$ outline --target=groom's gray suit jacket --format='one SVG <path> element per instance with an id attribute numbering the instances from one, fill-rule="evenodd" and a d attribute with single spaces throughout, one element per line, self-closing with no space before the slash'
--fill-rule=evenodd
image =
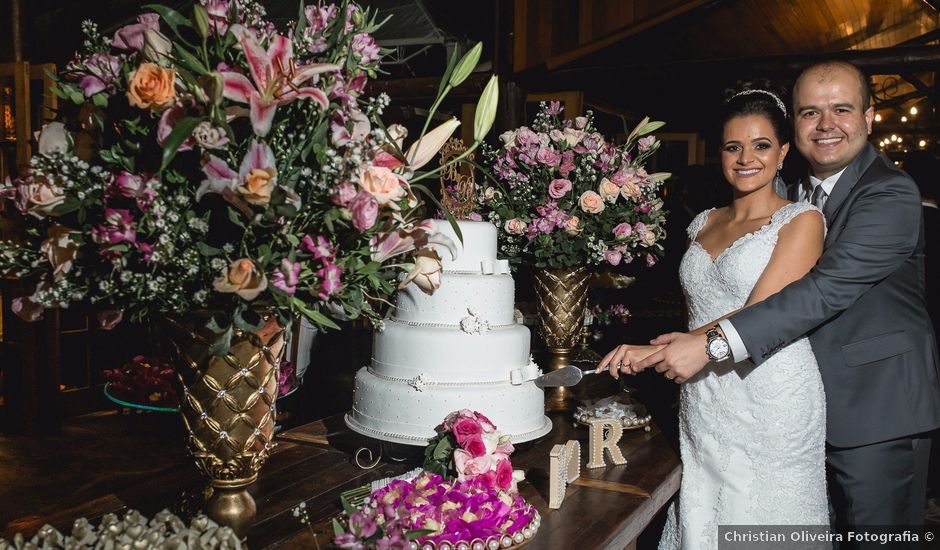
<path id="1" fill-rule="evenodd" d="M 808 334 L 821 371 L 827 399 L 827 442 L 838 447 L 854 447 L 921 433 L 940 426 L 940 387 L 936 339 L 925 305 L 924 237 L 919 191 L 912 180 L 869 144 L 845 169 L 823 208 L 828 228 L 823 255 L 810 273 L 762 302 L 745 309 L 730 318 L 757 366 L 777 350 L 803 335 Z"/>

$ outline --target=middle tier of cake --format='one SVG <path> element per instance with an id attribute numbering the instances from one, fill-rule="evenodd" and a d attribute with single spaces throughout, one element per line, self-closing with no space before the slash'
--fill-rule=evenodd
<path id="1" fill-rule="evenodd" d="M 534 378 L 530 371 L 537 368 L 532 364 L 530 356 L 530 331 L 523 325 L 513 324 L 492 328 L 485 332 L 477 334 L 469 334 L 454 326 L 415 325 L 394 319 L 385 319 L 383 330 L 375 334 L 371 369 L 386 377 L 408 380 L 421 376 L 424 381 L 431 383 L 499 383 Z"/>

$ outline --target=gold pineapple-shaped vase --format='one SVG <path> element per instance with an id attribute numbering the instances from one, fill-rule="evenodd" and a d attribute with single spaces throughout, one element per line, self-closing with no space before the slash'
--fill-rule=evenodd
<path id="1" fill-rule="evenodd" d="M 204 328 L 209 314 L 193 315 L 182 321 L 167 321 L 167 340 L 183 389 L 181 411 L 187 432 L 187 446 L 199 469 L 209 480 L 213 495 L 204 503 L 207 515 L 221 524 L 231 527 L 243 539 L 256 516 L 256 505 L 246 488 L 256 479 L 273 446 L 274 424 L 278 386 L 278 367 L 285 348 L 285 331 L 273 314 L 263 313 L 264 325 L 256 333 L 235 329 L 229 351 L 223 356 L 211 355 L 210 349 L 217 335 Z"/>
<path id="2" fill-rule="evenodd" d="M 548 363 L 545 367 L 546 372 L 551 372 L 571 363 L 573 349 L 578 343 L 583 324 L 587 300 L 588 280 L 589 272 L 584 266 L 552 270 L 538 270 L 533 273 L 538 304 L 538 314 L 539 320 L 538 333 L 546 347 L 549 357 Z M 572 393 L 567 387 L 546 389 L 546 411 L 573 411 L 576 401 Z"/>

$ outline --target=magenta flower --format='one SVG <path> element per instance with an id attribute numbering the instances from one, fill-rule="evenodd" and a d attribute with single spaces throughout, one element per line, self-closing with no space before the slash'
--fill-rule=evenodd
<path id="1" fill-rule="evenodd" d="M 304 85 L 316 75 L 326 72 L 340 70 L 336 64 L 311 64 L 297 67 L 293 59 L 292 43 L 289 37 L 276 34 L 271 37 L 269 47 L 266 52 L 251 33 L 243 32 L 240 42 L 250 68 L 251 80 L 241 73 L 223 71 L 224 87 L 223 95 L 230 100 L 246 104 L 250 107 L 250 118 L 255 134 L 261 137 L 266 136 L 270 130 L 277 107 L 301 98 L 314 99 L 324 110 L 328 105 L 326 94 L 317 88 Z"/>
<path id="2" fill-rule="evenodd" d="M 484 432 L 481 424 L 473 418 L 460 418 L 453 424 L 453 431 L 458 444 L 463 445 L 468 438 L 472 436 L 478 436 Z"/>
<path id="3" fill-rule="evenodd" d="M 510 460 L 505 459 L 498 462 L 495 473 L 496 477 L 496 487 L 503 490 L 509 490 L 512 484 L 513 476 L 513 469 Z"/>
<path id="4" fill-rule="evenodd" d="M 472 457 L 477 458 L 487 454 L 486 446 L 480 434 L 475 434 L 465 437 L 461 445 Z"/>
<path id="5" fill-rule="evenodd" d="M 134 220 L 129 211 L 125 209 L 121 209 L 105 208 L 105 224 L 99 225 L 92 229 L 92 235 L 95 241 L 102 244 L 111 245 L 116 245 L 125 242 L 134 243 L 136 240 L 136 232 L 133 228 L 133 224 Z"/>
<path id="6" fill-rule="evenodd" d="M 325 301 L 338 292 L 342 286 L 341 277 L 343 272 L 342 268 L 335 264 L 327 262 L 323 267 L 316 272 L 316 275 L 321 278 L 321 282 L 319 286 L 318 298 Z"/>
<path id="7" fill-rule="evenodd" d="M 315 241 L 309 234 L 303 238 L 302 242 L 307 251 L 311 253 L 316 260 L 332 260 L 334 252 L 331 244 L 324 236 L 320 235 L 317 236 Z"/>
<path id="8" fill-rule="evenodd" d="M 86 98 L 105 90 L 113 91 L 115 81 L 120 75 L 120 60 L 117 56 L 101 53 L 94 53 L 88 59 L 84 61 L 84 66 L 88 73 L 77 73 L 80 76 L 79 85 L 82 90 L 83 94 Z"/>
<path id="9" fill-rule="evenodd" d="M 272 283 L 274 287 L 291 296 L 295 294 L 297 285 L 299 282 L 299 276 L 301 269 L 301 263 L 292 261 L 284 257 L 278 269 L 276 269 L 272 275 Z"/>

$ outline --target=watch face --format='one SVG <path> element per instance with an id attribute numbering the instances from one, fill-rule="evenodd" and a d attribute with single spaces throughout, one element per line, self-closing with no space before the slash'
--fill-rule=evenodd
<path id="1" fill-rule="evenodd" d="M 708 348 L 709 354 L 713 360 L 721 360 L 727 357 L 730 352 L 729 344 L 723 338 L 716 338 L 709 341 Z"/>

